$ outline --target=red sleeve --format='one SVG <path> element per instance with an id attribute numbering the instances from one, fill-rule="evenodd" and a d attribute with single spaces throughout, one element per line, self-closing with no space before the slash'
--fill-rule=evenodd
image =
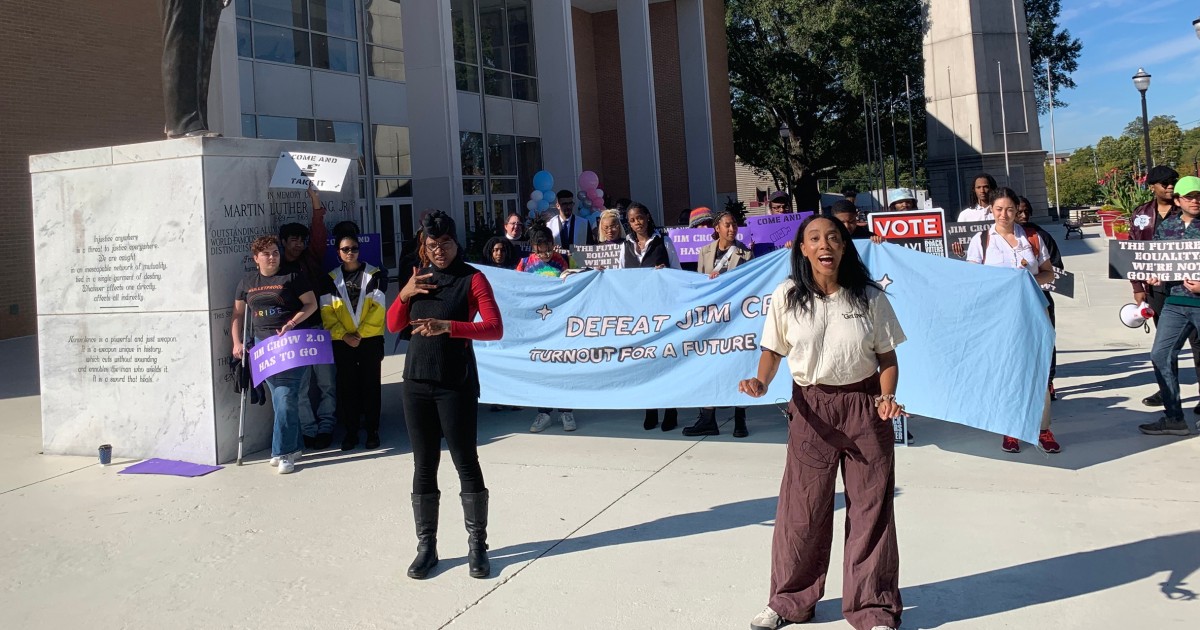
<path id="1" fill-rule="evenodd" d="M 318 261 L 323 261 L 328 244 L 329 235 L 324 220 L 325 210 L 323 206 L 318 215 L 318 211 L 314 209 L 312 215 L 312 220 L 310 229 L 309 250 L 316 256 Z"/>
<path id="2" fill-rule="evenodd" d="M 500 312 L 490 285 L 483 273 L 476 273 L 472 278 L 471 292 L 469 300 L 469 317 L 472 321 L 478 313 L 481 317 L 482 321 L 477 322 L 473 321 L 464 322 L 454 321 L 450 323 L 450 337 L 455 338 L 462 338 L 483 341 L 493 341 L 501 339 L 503 334 L 503 325 Z M 391 315 L 389 311 L 389 327 L 391 323 Z M 407 308 L 404 315 L 407 316 Z"/>
<path id="3" fill-rule="evenodd" d="M 408 327 L 410 321 L 409 316 L 409 304 L 402 301 L 398 297 L 388 309 L 386 318 L 388 330 L 393 333 L 397 333 Z"/>

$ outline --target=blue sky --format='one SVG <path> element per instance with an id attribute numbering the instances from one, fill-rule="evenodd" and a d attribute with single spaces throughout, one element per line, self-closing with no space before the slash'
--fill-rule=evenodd
<path id="1" fill-rule="evenodd" d="M 1069 107 L 1055 111 L 1055 134 L 1059 153 L 1094 144 L 1102 136 L 1119 134 L 1127 123 L 1140 115 L 1140 97 L 1130 78 L 1142 67 L 1153 76 L 1147 98 L 1150 117 L 1161 114 L 1174 115 L 1185 129 L 1200 125 L 1200 44 L 1191 22 L 1200 16 L 1200 3 L 1195 0 L 1063 0 L 1059 24 L 1084 43 L 1078 69 L 1073 75 L 1077 88 L 1061 93 Z M 1040 118 L 1044 150 L 1051 151 L 1049 115 Z"/>

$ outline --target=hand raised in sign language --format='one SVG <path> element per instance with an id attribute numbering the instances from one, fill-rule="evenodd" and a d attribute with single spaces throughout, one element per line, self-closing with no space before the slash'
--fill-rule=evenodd
<path id="1" fill-rule="evenodd" d="M 411 275 L 408 281 L 401 290 L 399 296 L 400 302 L 409 303 L 414 296 L 427 294 L 436 289 L 437 285 L 428 281 L 432 277 L 432 273 L 418 275 L 419 268 L 414 267 Z"/>

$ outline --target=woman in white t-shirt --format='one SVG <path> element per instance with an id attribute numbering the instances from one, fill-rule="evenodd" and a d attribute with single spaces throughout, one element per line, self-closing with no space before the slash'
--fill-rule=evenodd
<path id="1" fill-rule="evenodd" d="M 967 262 L 1014 269 L 1024 269 L 1031 273 L 1040 286 L 1053 283 L 1054 275 L 1048 249 L 1033 231 L 1028 233 L 1015 221 L 1020 197 L 1010 188 L 1000 188 L 991 194 L 991 208 L 996 222 L 988 231 L 975 234 L 968 247 Z M 1050 430 L 1050 391 L 1047 387 L 1038 446 L 1047 453 L 1057 453 L 1061 451 L 1061 447 Z M 1016 453 L 1020 451 L 1020 443 L 1012 436 L 1003 436 L 1002 448 L 1005 452 Z"/>
<path id="2" fill-rule="evenodd" d="M 893 506 L 895 480 L 893 419 L 905 412 L 895 398 L 898 370 L 895 348 L 906 338 L 883 290 L 870 277 L 843 223 L 816 215 L 800 224 L 791 255 L 792 275 L 773 292 L 761 342 L 762 351 L 756 378 L 740 381 L 738 390 L 755 398 L 763 396 L 785 356 L 792 379 L 787 456 L 779 498 L 772 548 L 771 596 L 767 607 L 752 621 L 751 628 L 769 630 L 810 620 L 823 593 L 832 542 L 835 486 L 840 464 L 844 481 L 847 529 L 855 533 L 846 539 L 843 608 L 847 619 L 854 628 L 898 628 L 903 607 L 898 586 L 898 553 Z"/>

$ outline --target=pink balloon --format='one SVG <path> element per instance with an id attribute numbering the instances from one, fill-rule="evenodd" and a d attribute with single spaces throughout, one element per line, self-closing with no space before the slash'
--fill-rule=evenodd
<path id="1" fill-rule="evenodd" d="M 598 187 L 599 183 L 598 175 L 591 171 L 583 171 L 579 177 L 578 182 L 581 189 L 590 193 Z"/>

